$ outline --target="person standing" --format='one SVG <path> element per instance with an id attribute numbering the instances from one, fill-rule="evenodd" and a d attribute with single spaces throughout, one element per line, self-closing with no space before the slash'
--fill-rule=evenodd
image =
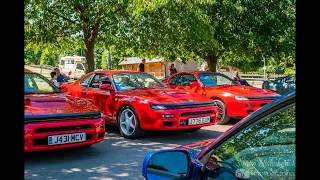
<path id="1" fill-rule="evenodd" d="M 59 82 L 63 83 L 64 82 L 68 82 L 68 79 L 71 79 L 69 77 L 61 73 L 60 72 L 59 68 L 54 68 L 55 73 L 56 71 L 57 78 L 57 82 Z"/>
<path id="2" fill-rule="evenodd" d="M 170 69 L 170 76 L 173 74 L 177 73 L 177 71 L 175 67 L 174 68 L 174 64 L 171 64 L 169 71 Z"/>
<path id="3" fill-rule="evenodd" d="M 138 71 L 143 72 L 145 72 L 145 68 L 144 63 L 145 65 L 146 60 L 144 57 L 141 62 L 138 66 Z"/>

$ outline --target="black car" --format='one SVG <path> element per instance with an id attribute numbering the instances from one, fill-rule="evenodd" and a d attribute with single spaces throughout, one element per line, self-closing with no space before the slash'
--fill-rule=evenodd
<path id="1" fill-rule="evenodd" d="M 296 78 L 294 73 L 293 75 L 289 75 L 284 77 L 278 78 L 274 80 L 269 80 L 263 81 L 262 88 L 265 89 L 274 91 L 281 95 L 285 94 L 286 93 L 296 89 Z"/>

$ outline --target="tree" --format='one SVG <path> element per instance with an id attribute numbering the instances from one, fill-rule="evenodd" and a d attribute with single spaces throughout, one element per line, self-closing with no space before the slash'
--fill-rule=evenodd
<path id="1" fill-rule="evenodd" d="M 67 49 L 71 47 L 74 48 L 80 45 L 85 48 L 85 55 L 88 66 L 87 72 L 90 72 L 94 70 L 94 51 L 95 43 L 99 41 L 106 41 L 119 33 L 120 25 L 128 15 L 126 9 L 127 5 L 127 1 L 119 1 L 113 0 L 109 1 L 95 0 L 66 1 L 62 0 L 51 1 L 47 0 L 25 0 L 25 46 L 29 44 L 35 44 L 39 45 L 44 44 L 52 44 L 59 48 Z M 99 33 L 103 32 L 103 36 L 99 37 Z"/>
<path id="2" fill-rule="evenodd" d="M 205 0 L 191 1 L 173 0 L 169 1 L 165 0 L 142 0 L 140 1 L 135 1 L 134 11 L 135 19 L 131 32 L 132 40 L 137 42 L 135 48 L 139 54 L 143 54 L 146 56 L 159 56 L 173 61 L 177 56 L 184 60 L 189 59 L 205 59 L 208 64 L 210 71 L 216 71 L 216 65 L 220 57 L 233 59 L 235 57 L 258 62 L 256 64 L 261 64 L 262 57 L 279 59 L 291 56 L 295 58 L 295 2 L 288 0 L 262 0 L 258 1 L 250 0 Z"/>

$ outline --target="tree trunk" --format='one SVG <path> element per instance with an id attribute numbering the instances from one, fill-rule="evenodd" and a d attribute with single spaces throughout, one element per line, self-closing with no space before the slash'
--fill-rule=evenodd
<path id="1" fill-rule="evenodd" d="M 218 60 L 218 56 L 207 56 L 205 59 L 205 60 L 207 63 L 209 71 L 214 72 L 218 71 L 216 69 L 216 68 Z"/>
<path id="2" fill-rule="evenodd" d="M 86 61 L 88 66 L 86 68 L 86 73 L 88 73 L 94 71 L 94 42 L 86 44 L 85 53 Z"/>
<path id="3" fill-rule="evenodd" d="M 85 53 L 87 64 L 88 65 L 86 68 L 86 73 L 93 72 L 94 70 L 94 49 L 95 39 L 97 38 L 98 34 L 99 25 L 97 22 L 93 27 L 85 28 L 83 29 L 84 33 L 85 52 Z"/>

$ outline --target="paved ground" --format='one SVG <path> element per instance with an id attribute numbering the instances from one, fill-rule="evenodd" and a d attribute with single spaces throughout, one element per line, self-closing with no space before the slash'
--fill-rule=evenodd
<path id="1" fill-rule="evenodd" d="M 48 152 L 25 154 L 25 179 L 36 179 L 49 180 L 72 179 L 107 180 L 124 179 L 128 180 L 143 179 L 142 174 L 141 176 L 142 165 L 145 155 L 149 152 L 162 149 L 167 149 L 176 147 L 180 145 L 203 140 L 215 138 L 234 124 L 236 121 L 232 121 L 229 125 L 217 125 L 203 128 L 196 132 L 191 133 L 183 132 L 149 132 L 145 138 L 137 140 L 129 140 L 122 138 L 115 127 L 108 127 L 108 136 L 106 136 L 104 141 L 89 148 L 82 148 Z"/>

